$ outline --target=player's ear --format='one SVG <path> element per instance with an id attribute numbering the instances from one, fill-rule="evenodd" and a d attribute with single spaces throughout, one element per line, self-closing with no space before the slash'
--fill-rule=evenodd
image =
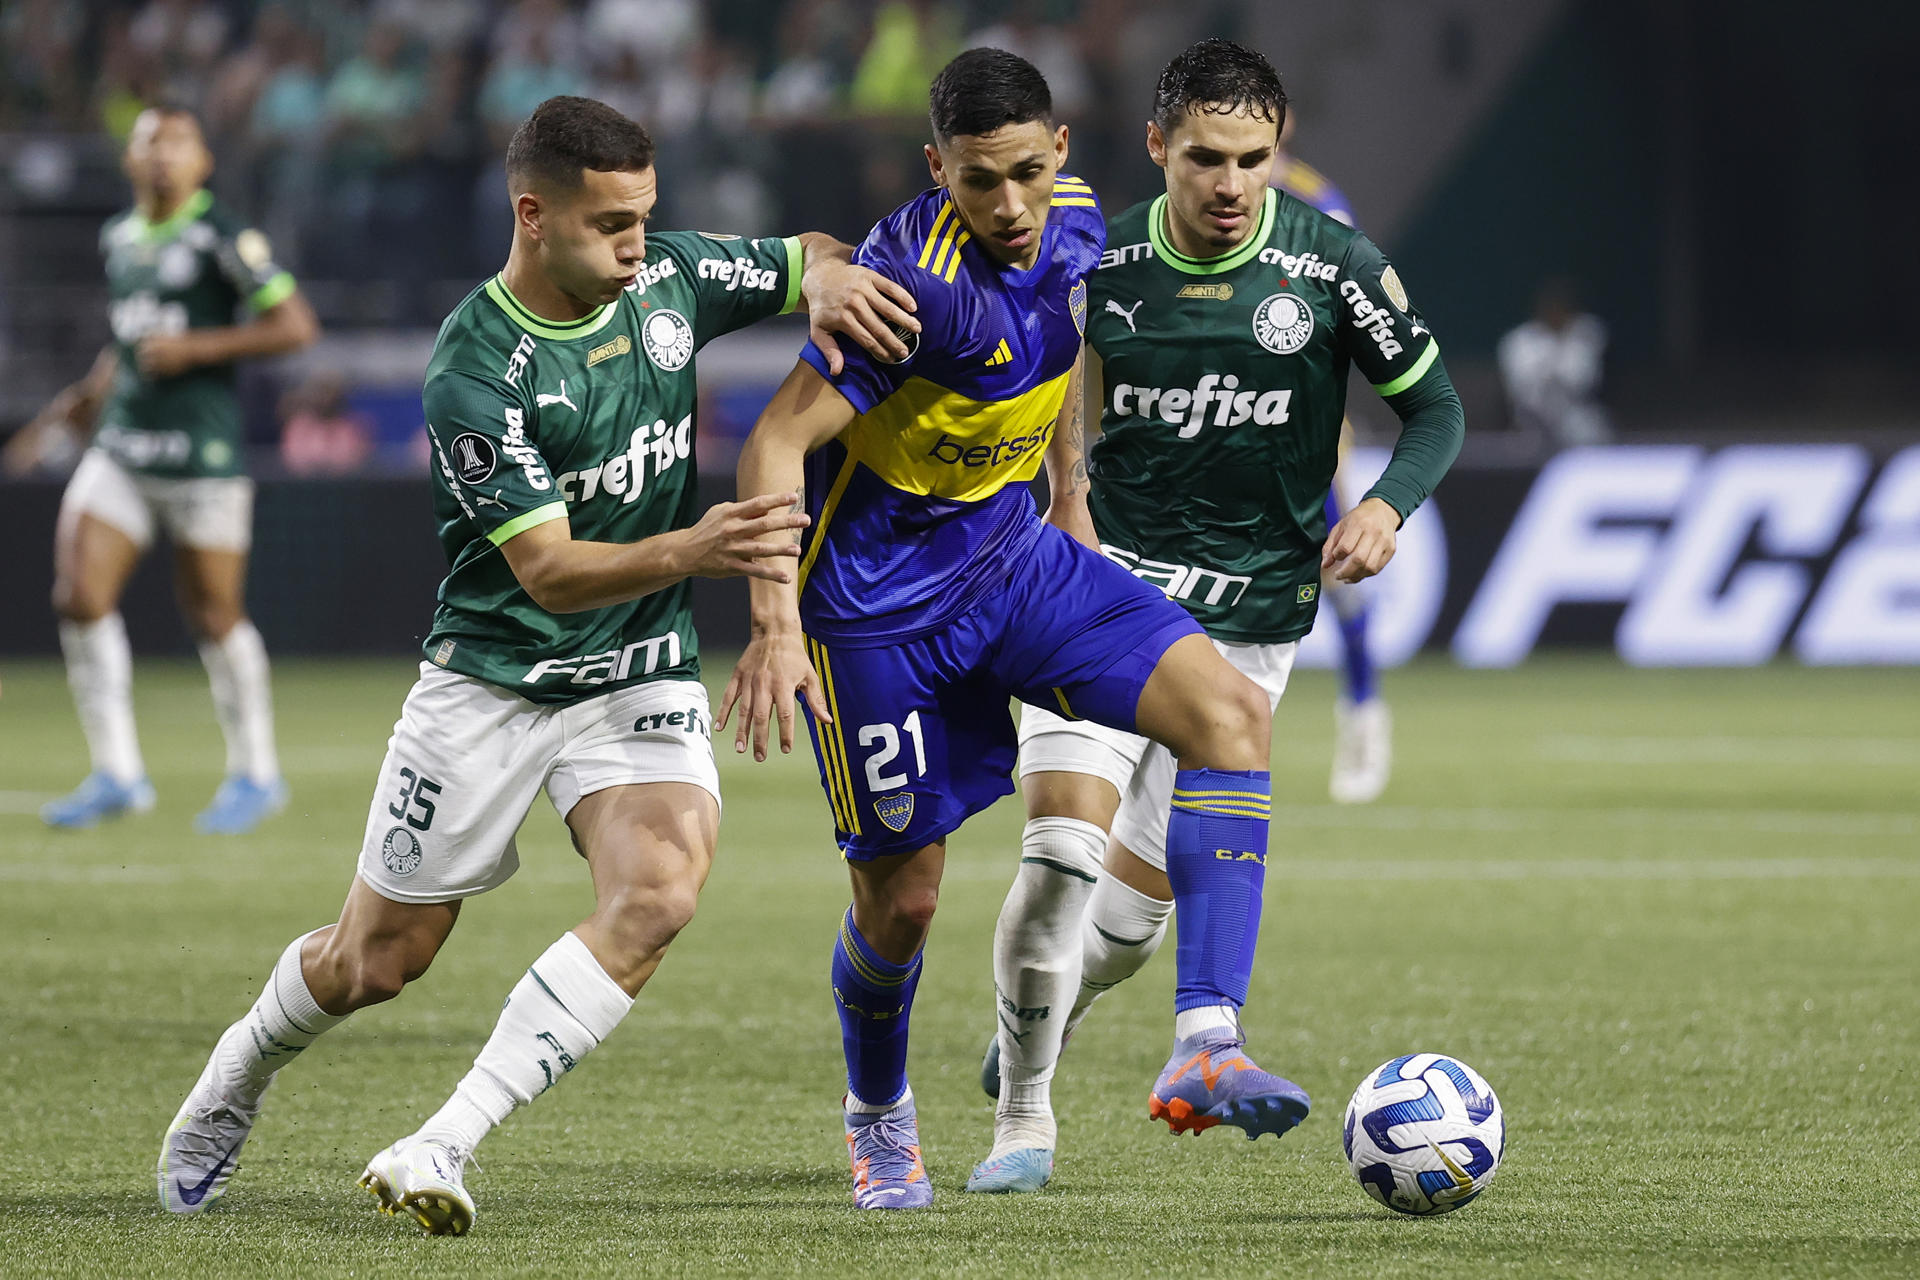
<path id="1" fill-rule="evenodd" d="M 542 228 L 541 223 L 543 210 L 538 196 L 530 192 L 521 192 L 515 199 L 515 220 L 518 227 L 523 228 L 530 237 L 537 240 L 542 238 Z"/>
<path id="2" fill-rule="evenodd" d="M 923 150 L 928 164 L 930 175 L 935 185 L 942 187 L 946 186 L 943 161 L 936 146 L 930 143 L 923 146 Z"/>
<path id="3" fill-rule="evenodd" d="M 1065 169 L 1069 153 L 1069 144 L 1068 127 L 1062 123 L 1056 129 L 1054 139 L 1054 147 L 1056 170 Z"/>
<path id="4" fill-rule="evenodd" d="M 1148 120 L 1146 131 L 1146 145 L 1151 160 L 1158 166 L 1164 168 L 1167 163 L 1167 140 L 1157 121 Z"/>

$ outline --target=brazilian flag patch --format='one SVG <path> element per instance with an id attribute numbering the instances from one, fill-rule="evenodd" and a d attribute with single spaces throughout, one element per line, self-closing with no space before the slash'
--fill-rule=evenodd
<path id="1" fill-rule="evenodd" d="M 1297 603 L 1304 604 L 1313 602 L 1317 595 L 1318 585 L 1310 583 L 1299 586 L 1297 593 Z"/>

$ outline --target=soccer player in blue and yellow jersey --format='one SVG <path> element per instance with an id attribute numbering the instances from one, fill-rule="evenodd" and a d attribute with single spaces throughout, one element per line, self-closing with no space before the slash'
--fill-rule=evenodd
<path id="1" fill-rule="evenodd" d="M 1384 699 L 1379 696 L 1377 670 L 1368 641 L 1371 603 L 1366 589 L 1329 577 L 1325 593 L 1341 634 L 1342 693 L 1336 707 L 1336 732 L 1329 788 L 1332 798 L 1341 804 L 1368 803 L 1379 798 L 1391 773 L 1391 718 Z M 1358 226 L 1348 198 L 1328 177 L 1292 153 L 1290 144 L 1297 125 L 1290 110 L 1282 127 L 1269 183 L 1348 227 Z M 1352 432 L 1350 423 L 1342 422 L 1341 461 L 1325 503 L 1328 528 L 1336 526 L 1349 505 L 1344 496 L 1356 491 L 1346 467 Z"/>
<path id="2" fill-rule="evenodd" d="M 1230 1122 L 1253 1134 L 1286 1131 L 1307 1113 L 1306 1094 L 1248 1059 L 1239 1026 L 1259 925 L 1270 800 L 1267 696 L 1221 657 L 1186 610 L 1098 554 L 1086 501 L 1080 359 L 1089 275 L 1105 247 L 1102 214 L 1087 184 L 1064 173 L 1068 133 L 1053 124 L 1046 82 L 1028 62 L 1001 50 L 973 49 L 953 60 L 932 84 L 929 167 L 936 186 L 877 224 L 855 258 L 909 287 L 922 328 L 907 359 L 893 366 L 853 356 L 837 376 L 809 349 L 762 415 L 740 458 L 742 496 L 804 489 L 812 523 L 797 584 L 755 583 L 751 639 L 722 701 L 720 724 L 740 706 L 736 748 L 764 758 L 771 721 L 790 750 L 796 693 L 812 712 L 814 747 L 852 881 L 853 903 L 840 925 L 831 968 L 848 1069 L 845 1122 L 858 1207 L 907 1209 L 931 1202 L 905 1066 L 909 1019 L 950 835 L 969 816 L 1010 792 L 1017 745 L 1008 696 L 1153 737 L 1168 746 L 1180 766 L 1167 844 L 1180 928 L 1174 1054 L 1155 1085 L 1149 1111 L 1188 1129 Z M 991 1177 L 1044 1182 L 1053 1154 L 1035 1146 Z M 1043 522 L 1025 486 L 1045 455 L 1054 498 Z"/>

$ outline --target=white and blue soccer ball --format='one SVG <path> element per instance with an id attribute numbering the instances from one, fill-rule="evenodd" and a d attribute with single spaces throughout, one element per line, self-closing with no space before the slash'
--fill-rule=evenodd
<path id="1" fill-rule="evenodd" d="M 1425 1216 L 1447 1213 L 1475 1199 L 1493 1179 L 1502 1157 L 1505 1129 L 1501 1106 L 1491 1087 L 1470 1066 L 1441 1054 L 1423 1053 L 1396 1057 L 1366 1075 L 1348 1104 L 1343 1127 L 1343 1145 L 1351 1167 L 1362 1188 L 1379 1203 L 1402 1214 Z"/>

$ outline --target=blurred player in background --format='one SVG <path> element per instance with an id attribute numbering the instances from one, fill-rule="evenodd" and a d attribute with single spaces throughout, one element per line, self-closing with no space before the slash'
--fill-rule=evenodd
<path id="1" fill-rule="evenodd" d="M 287 798 L 274 743 L 267 654 L 244 609 L 244 586 L 251 539 L 253 484 L 242 472 L 244 444 L 234 362 L 287 353 L 315 341 L 319 325 L 291 276 L 275 265 L 267 240 L 216 203 L 204 186 L 214 162 L 193 114 L 157 106 L 137 117 L 123 157 L 135 206 L 107 222 L 100 239 L 109 286 L 112 339 L 83 380 L 65 389 L 6 447 L 7 470 L 23 472 L 77 439 L 92 437 L 65 491 L 56 529 L 54 602 L 68 675 L 91 758 L 91 771 L 75 791 L 41 809 L 52 826 L 78 828 L 153 806 L 155 797 L 137 740 L 131 695 L 132 657 L 118 602 L 158 525 L 174 544 L 177 593 L 208 673 L 227 750 L 226 777 L 195 825 L 204 832 L 244 833 L 284 806 Z M 234 312 L 244 305 L 251 318 L 236 325 Z"/>
<path id="2" fill-rule="evenodd" d="M 698 512 L 693 430 L 696 349 L 716 336 L 808 303 L 816 341 L 839 356 L 825 325 L 894 356 L 913 325 L 907 291 L 847 263 L 850 248 L 822 235 L 753 240 L 716 233 L 644 232 L 657 195 L 652 141 L 641 127 L 598 101 L 562 96 L 545 101 L 514 135 L 506 159 L 516 221 L 508 265 L 462 302 L 442 326 L 423 388 L 439 533 L 450 564 L 416 684 L 404 703 L 371 804 L 357 871 L 338 922 L 294 940 L 280 957 L 253 1009 L 226 1031 L 168 1131 L 158 1165 L 159 1195 L 170 1212 L 199 1213 L 223 1193 L 274 1073 L 352 1011 L 391 998 L 425 971 L 454 926 L 463 900 L 503 884 L 519 865 L 514 835 L 544 788 L 588 865 L 597 898 L 593 914 L 545 951 L 512 990 L 495 1029 L 451 1099 L 418 1130 L 375 1156 L 360 1179 L 388 1213 L 404 1212 L 433 1234 L 464 1234 L 475 1215 L 462 1175 L 476 1144 L 515 1108 L 540 1094 L 613 1032 L 691 914 L 714 853 L 721 804 L 691 611 L 690 577 L 789 576 L 790 532 L 806 523 L 790 493 Z"/>
<path id="3" fill-rule="evenodd" d="M 1221 657 L 1186 610 L 1099 554 L 1085 502 L 1080 361 L 1090 274 L 1100 258 L 1105 229 L 1091 187 L 1064 172 L 1068 133 L 1054 124 L 1047 82 L 1031 64 L 1004 50 L 971 49 L 942 69 L 930 91 L 933 143 L 925 149 L 935 186 L 878 223 L 857 256 L 914 290 L 923 327 L 911 355 L 895 364 L 854 356 L 841 374 L 810 349 L 760 417 L 740 459 L 740 494 L 784 493 L 804 481 L 815 522 L 800 568 L 801 585 L 752 582 L 752 635 L 722 702 L 721 724 L 739 699 L 737 746 L 763 756 L 770 717 L 789 747 L 797 692 L 805 696 L 818 762 L 853 885 L 830 965 L 848 1071 L 843 1111 L 857 1207 L 906 1210 L 931 1203 L 906 1068 L 909 1019 L 951 832 L 1011 789 L 1017 746 L 1009 695 L 1168 743 L 1186 800 L 1163 832 L 1181 922 L 1173 1055 L 1152 1088 L 1149 1111 L 1188 1129 L 1226 1121 L 1252 1132 L 1285 1132 L 1305 1114 L 1306 1094 L 1247 1058 L 1238 1024 L 1258 933 L 1265 852 L 1271 712 L 1264 692 Z M 976 1169 L 968 1189 L 993 1192 L 1047 1179 L 1051 1150 L 1030 1143 Z M 1026 487 L 1045 453 L 1055 490 L 1045 522 Z"/>
<path id="4" fill-rule="evenodd" d="M 1227 661 L 1261 687 L 1266 714 L 1277 710 L 1300 640 L 1312 627 L 1322 581 L 1359 582 L 1387 565 L 1401 524 L 1428 495 L 1457 455 L 1465 419 L 1433 339 L 1380 250 L 1342 222 L 1268 186 L 1288 100 L 1267 59 L 1231 41 L 1205 40 L 1176 57 L 1161 74 L 1148 133 L 1148 154 L 1165 171 L 1166 193 L 1110 220 L 1107 251 L 1090 282 L 1087 389 L 1102 408 L 1102 434 L 1091 450 L 1091 515 L 1106 553 L 1186 606 Z M 1197 798 L 1166 749 L 1134 735 L 1029 706 L 1020 719 L 1020 770 L 1029 814 L 1018 877 L 998 919 L 994 955 L 998 1026 L 983 1069 L 983 1086 L 999 1100 L 991 1165 L 1025 1149 L 1053 1150 L 1056 1132 L 1049 1087 L 1063 1042 L 1096 997 L 1138 970 L 1158 946 L 1174 908 L 1176 863 L 1165 839 L 1169 821 Z M 1325 498 L 1338 456 L 1350 366 L 1357 366 L 1403 422 L 1401 435 L 1381 480 L 1329 532 Z M 1235 848 L 1224 840 L 1208 846 L 1217 859 Z"/>
<path id="5" fill-rule="evenodd" d="M 1336 802 L 1350 804 L 1368 803 L 1378 798 L 1390 779 L 1392 760 L 1392 730 L 1390 710 L 1379 694 L 1377 669 L 1369 647 L 1370 593 L 1366 587 L 1329 577 L 1323 584 L 1341 634 L 1342 691 L 1335 708 L 1335 743 L 1328 790 Z M 1348 200 L 1330 180 L 1289 150 L 1297 119 L 1287 112 L 1269 183 L 1349 227 L 1358 227 Z M 1342 422 L 1340 462 L 1326 500 L 1326 524 L 1334 527 L 1351 504 L 1355 486 L 1347 464 L 1353 436 L 1351 422 Z"/>

